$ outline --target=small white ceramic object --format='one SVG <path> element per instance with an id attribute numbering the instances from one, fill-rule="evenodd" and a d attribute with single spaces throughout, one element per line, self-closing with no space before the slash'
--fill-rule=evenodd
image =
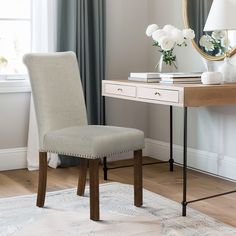
<path id="1" fill-rule="evenodd" d="M 230 58 L 226 57 L 223 63 L 218 69 L 218 71 L 222 73 L 223 77 L 224 84 L 225 83 L 236 83 L 236 66 L 231 63 Z"/>
<path id="2" fill-rule="evenodd" d="M 221 84 L 223 81 L 223 76 L 221 72 L 204 72 L 201 77 L 201 82 L 204 84 Z"/>

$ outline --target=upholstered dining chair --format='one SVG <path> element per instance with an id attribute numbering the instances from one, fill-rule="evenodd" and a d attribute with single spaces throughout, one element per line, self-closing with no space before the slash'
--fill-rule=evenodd
<path id="1" fill-rule="evenodd" d="M 35 107 L 39 133 L 39 177 L 37 199 L 37 207 L 43 207 L 45 201 L 47 174 L 47 153 L 54 153 L 74 156 L 80 158 L 79 175 L 77 194 L 81 196 L 84 194 L 86 180 L 87 166 L 89 163 L 90 207 L 90 219 L 97 221 L 99 220 L 99 159 L 124 152 L 134 151 L 134 205 L 138 207 L 142 206 L 142 149 L 144 146 L 144 135 L 142 131 L 136 129 L 107 126 L 88 125 L 84 98 L 76 55 L 72 52 L 63 52 L 59 53 L 34 53 L 26 54 L 23 60 L 28 70 Z"/>

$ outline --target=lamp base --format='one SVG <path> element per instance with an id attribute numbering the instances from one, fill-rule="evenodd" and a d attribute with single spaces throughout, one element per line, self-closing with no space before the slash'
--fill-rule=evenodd
<path id="1" fill-rule="evenodd" d="M 236 83 L 236 66 L 235 66 L 231 63 L 229 58 L 227 56 L 224 60 L 224 63 L 220 66 L 218 71 L 222 73 L 223 77 L 223 83 Z"/>

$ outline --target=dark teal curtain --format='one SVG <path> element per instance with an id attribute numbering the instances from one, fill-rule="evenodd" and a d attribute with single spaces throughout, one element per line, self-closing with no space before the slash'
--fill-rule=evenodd
<path id="1" fill-rule="evenodd" d="M 58 12 L 57 33 L 57 51 L 73 51 L 77 54 L 86 103 L 88 116 L 88 120 L 90 124 L 105 124 L 104 100 L 101 95 L 101 82 L 105 77 L 105 0 L 58 0 L 58 7 L 57 14 Z"/>
<path id="2" fill-rule="evenodd" d="M 57 51 L 73 51 L 77 54 L 86 104 L 89 124 L 105 125 L 105 104 L 104 99 L 101 95 L 101 88 L 102 80 L 105 79 L 105 31 L 106 27 L 105 20 L 105 0 L 58 0 L 57 19 Z M 74 157 L 60 156 L 61 162 L 61 166 L 65 167 L 79 164 L 79 159 Z"/>
<path id="3" fill-rule="evenodd" d="M 199 43 L 200 39 L 204 33 L 203 30 L 209 13 L 213 0 L 188 0 L 188 15 L 190 27 L 191 28 L 195 31 L 195 40 L 196 42 L 199 46 L 200 47 Z"/>

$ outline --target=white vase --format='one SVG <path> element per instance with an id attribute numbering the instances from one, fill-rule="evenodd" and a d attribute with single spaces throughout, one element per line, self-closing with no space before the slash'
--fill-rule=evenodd
<path id="1" fill-rule="evenodd" d="M 172 63 L 171 65 L 165 63 L 163 59 L 163 54 L 160 58 L 160 59 L 156 67 L 157 67 L 158 72 L 163 73 L 168 73 L 177 72 L 178 68 L 177 68 L 176 64 Z"/>
<path id="2" fill-rule="evenodd" d="M 230 58 L 226 57 L 225 57 L 224 61 L 220 67 L 219 66 L 218 71 L 222 73 L 223 75 L 223 82 L 226 83 L 236 83 L 236 66 L 231 63 Z"/>
<path id="3" fill-rule="evenodd" d="M 215 61 L 211 61 L 206 59 L 202 57 L 201 57 L 205 68 L 207 72 L 213 72 L 217 70 L 215 67 L 216 67 L 216 62 Z"/>

